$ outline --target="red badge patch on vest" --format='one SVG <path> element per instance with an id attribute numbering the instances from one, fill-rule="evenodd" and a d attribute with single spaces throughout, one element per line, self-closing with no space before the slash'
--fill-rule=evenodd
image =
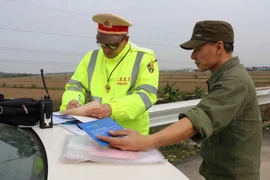
<path id="1" fill-rule="evenodd" d="M 147 66 L 148 69 L 150 73 L 153 73 L 154 71 L 154 61 L 151 61 Z"/>

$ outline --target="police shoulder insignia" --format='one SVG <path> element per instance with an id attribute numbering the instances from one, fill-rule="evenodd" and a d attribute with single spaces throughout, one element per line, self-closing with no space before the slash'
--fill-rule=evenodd
<path id="1" fill-rule="evenodd" d="M 151 61 L 147 66 L 148 69 L 150 73 L 153 73 L 154 71 L 154 61 Z"/>

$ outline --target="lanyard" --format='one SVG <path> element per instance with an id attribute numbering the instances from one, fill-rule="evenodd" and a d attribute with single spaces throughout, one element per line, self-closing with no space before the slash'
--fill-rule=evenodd
<path id="1" fill-rule="evenodd" d="M 108 71 L 106 67 L 107 81 L 107 83 L 105 87 L 107 93 L 109 93 L 110 89 L 109 81 L 111 77 L 111 75 L 112 75 L 114 71 L 118 66 L 124 59 L 130 50 L 130 47 L 126 53 L 117 64 L 113 69 L 109 75 L 108 76 Z"/>

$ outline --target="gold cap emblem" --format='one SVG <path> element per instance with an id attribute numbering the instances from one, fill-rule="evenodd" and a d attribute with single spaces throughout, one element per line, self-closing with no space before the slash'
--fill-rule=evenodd
<path id="1" fill-rule="evenodd" d="M 103 24 L 104 27 L 108 28 L 112 28 L 112 23 L 110 21 L 106 20 Z"/>

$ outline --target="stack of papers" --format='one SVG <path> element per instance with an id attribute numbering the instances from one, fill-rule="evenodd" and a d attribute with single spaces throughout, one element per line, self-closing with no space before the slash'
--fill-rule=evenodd
<path id="1" fill-rule="evenodd" d="M 54 125 L 64 123 L 70 121 L 72 121 L 77 120 L 77 119 L 70 115 L 62 115 L 57 112 L 53 112 L 53 123 Z"/>
<path id="2" fill-rule="evenodd" d="M 84 116 L 70 115 L 62 115 L 58 112 L 53 112 L 53 124 L 60 124 L 65 123 L 71 121 L 75 121 L 77 120 L 81 122 L 87 122 L 95 120 L 97 120 L 97 118 Z"/>
<path id="3" fill-rule="evenodd" d="M 65 163 L 73 163 L 77 162 L 90 161 L 102 163 L 131 164 L 137 163 L 138 164 L 162 163 L 165 163 L 166 161 L 164 157 L 157 149 L 153 149 L 146 151 L 141 151 L 137 152 L 131 151 L 126 151 L 110 148 L 104 148 L 99 145 L 88 136 L 84 136 L 68 135 L 65 140 L 65 144 L 63 150 L 60 160 Z"/>
<path id="4" fill-rule="evenodd" d="M 62 115 L 58 113 L 60 112 L 54 112 L 53 115 L 53 121 L 54 125 L 58 125 L 68 130 L 77 135 L 86 135 L 88 134 L 77 126 L 78 123 L 87 122 L 97 120 L 97 118 L 83 116 L 69 115 Z"/>
<path id="5" fill-rule="evenodd" d="M 108 143 L 96 138 L 101 135 L 106 136 L 112 136 L 107 132 L 111 131 L 123 129 L 120 125 L 111 118 L 97 119 L 98 118 L 88 117 L 84 116 L 87 109 L 90 108 L 96 108 L 100 105 L 96 103 L 91 103 L 77 108 L 53 113 L 53 123 L 63 127 L 77 135 L 70 135 L 66 136 L 63 152 L 60 159 L 64 162 L 69 163 L 79 162 L 86 161 L 91 161 L 103 163 L 126 163 L 124 164 L 133 163 L 162 163 L 166 162 L 164 157 L 157 149 L 153 149 L 146 151 L 141 151 L 137 152 L 131 151 L 124 151 L 108 147 Z"/>

